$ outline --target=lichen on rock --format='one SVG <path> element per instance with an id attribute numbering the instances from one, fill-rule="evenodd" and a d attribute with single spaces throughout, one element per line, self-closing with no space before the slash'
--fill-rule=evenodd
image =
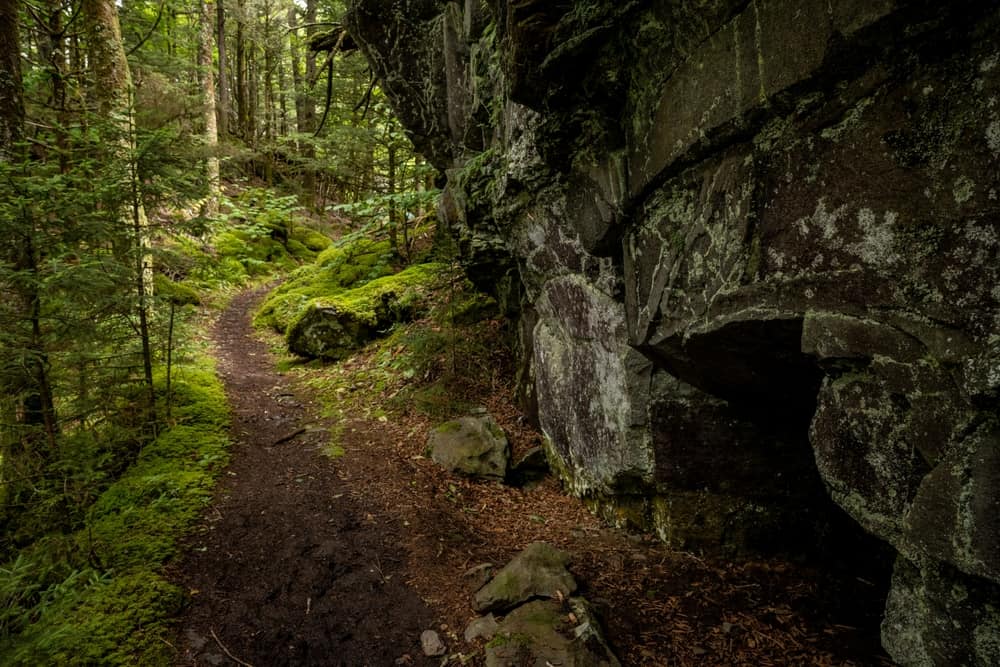
<path id="1" fill-rule="evenodd" d="M 1000 476 L 995 458 L 1000 387 L 1000 212 L 999 66 L 1000 10 L 986 2 L 939 4 L 810 0 L 804 2 L 618 3 L 596 1 L 536 7 L 537 3 L 417 3 L 406 17 L 389 13 L 386 2 L 354 4 L 347 23 L 388 84 L 386 91 L 435 166 L 448 177 L 441 206 L 441 224 L 454 235 L 470 278 L 494 291 L 504 312 L 519 316 L 522 393 L 545 434 L 550 463 L 569 488 L 614 522 L 651 530 L 677 545 L 749 547 L 781 532 L 820 533 L 794 516 L 831 514 L 830 498 L 899 554 L 883 633 L 885 646 L 903 664 L 996 664 L 1000 648 L 990 636 L 997 626 Z M 420 35 L 420 57 L 410 59 L 400 35 Z M 952 615 L 962 632 L 944 633 Z M 968 592 L 946 601 L 945 591 Z"/>

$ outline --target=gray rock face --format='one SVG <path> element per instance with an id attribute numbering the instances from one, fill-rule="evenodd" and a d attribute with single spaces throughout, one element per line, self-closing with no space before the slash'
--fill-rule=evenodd
<path id="1" fill-rule="evenodd" d="M 799 507 L 820 510 L 826 493 L 861 526 L 899 553 L 882 636 L 889 651 L 901 664 L 999 664 L 1000 555 L 1000 108 L 1000 9 L 990 3 L 831 0 L 592 2 L 551 5 L 516 3 L 419 3 L 403 14 L 380 13 L 386 3 L 355 3 L 351 32 L 392 83 L 386 87 L 408 127 L 449 179 L 441 210 L 476 281 L 494 287 L 509 312 L 520 298 L 525 395 L 535 400 L 550 460 L 567 485 L 614 521 L 650 528 L 675 544 L 754 543 L 768 538 L 742 526 L 789 526 Z M 406 35 L 421 35 L 427 53 L 411 60 Z"/>
<path id="2" fill-rule="evenodd" d="M 507 473 L 510 454 L 510 446 L 502 430 L 489 415 L 463 417 L 440 425 L 432 430 L 428 438 L 427 447 L 433 460 L 449 470 L 472 477 L 503 481 Z"/>
<path id="3" fill-rule="evenodd" d="M 576 591 L 577 585 L 573 577 L 566 569 L 569 559 L 568 555 L 545 543 L 532 543 L 513 559 L 495 575 L 493 579 L 476 592 L 474 596 L 474 608 L 480 612 L 503 611 L 536 597 L 567 597 Z"/>

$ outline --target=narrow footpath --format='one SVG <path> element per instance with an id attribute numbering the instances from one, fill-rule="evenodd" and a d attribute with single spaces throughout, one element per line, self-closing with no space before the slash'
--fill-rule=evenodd
<path id="1" fill-rule="evenodd" d="M 212 336 L 233 414 L 231 460 L 198 529 L 186 542 L 183 558 L 173 566 L 175 581 L 189 592 L 190 603 L 173 639 L 178 665 L 220 665 L 349 667 L 442 666 L 446 657 L 426 658 L 419 643 L 422 631 L 434 629 L 445 643 L 449 665 L 482 665 L 484 640 L 464 641 L 464 630 L 475 616 L 471 604 L 481 566 L 505 563 L 531 542 L 544 541 L 572 554 L 570 568 L 584 596 L 596 603 L 610 646 L 625 667 L 729 665 L 829 665 L 891 665 L 879 644 L 878 630 L 888 576 L 870 580 L 834 561 L 795 562 L 779 556 L 735 559 L 675 550 L 649 534 L 628 533 L 606 526 L 578 500 L 567 495 L 554 475 L 526 487 L 476 481 L 454 476 L 425 456 L 426 434 L 438 421 L 409 408 L 387 416 L 379 409 L 399 387 L 375 388 L 379 376 L 365 373 L 381 361 L 363 352 L 335 367 L 280 374 L 269 351 L 251 329 L 250 314 L 264 291 L 239 294 L 217 321 Z M 542 442 L 511 401 L 510 371 L 490 358 L 476 359 L 458 359 L 479 380 L 448 388 L 496 417 L 518 455 Z M 335 383 L 344 422 L 324 423 L 313 400 L 330 400 L 307 377 Z M 329 427 L 336 427 L 343 456 L 333 459 L 322 452 L 330 443 Z"/>
<path id="2" fill-rule="evenodd" d="M 391 521 L 364 521 L 373 510 L 362 506 L 337 469 L 337 462 L 321 453 L 329 435 L 312 420 L 308 406 L 292 393 L 290 382 L 276 371 L 266 346 L 253 336 L 249 315 L 262 293 L 258 291 L 239 294 L 220 317 L 213 331 L 219 365 L 233 413 L 231 463 L 223 474 L 201 528 L 187 541 L 185 558 L 177 564 L 176 579 L 190 592 L 192 602 L 182 619 L 177 633 L 178 665 L 252 665 L 262 667 L 285 665 L 432 665 L 420 650 L 420 631 L 434 627 L 434 614 L 407 585 L 398 532 Z"/>

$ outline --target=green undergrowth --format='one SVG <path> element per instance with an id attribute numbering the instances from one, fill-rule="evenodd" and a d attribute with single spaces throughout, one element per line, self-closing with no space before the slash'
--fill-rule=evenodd
<path id="1" fill-rule="evenodd" d="M 227 460 L 228 409 L 223 390 L 208 358 L 195 357 L 174 369 L 171 426 L 141 450 L 133 463 L 99 493 L 75 528 L 42 536 L 0 567 L 0 665 L 167 665 L 173 661 L 173 652 L 166 642 L 167 622 L 181 610 L 184 594 L 164 577 L 163 564 L 177 554 L 178 539 L 190 529 L 210 499 L 215 476 Z"/>
<path id="2" fill-rule="evenodd" d="M 227 287 L 239 287 L 279 274 L 288 273 L 305 264 L 310 264 L 321 254 L 328 250 L 332 243 L 321 224 L 306 217 L 294 196 L 281 196 L 270 190 L 259 188 L 246 188 L 231 198 L 224 198 L 220 215 L 210 220 L 196 219 L 160 235 L 155 244 L 154 266 L 161 276 L 156 286 L 171 294 L 179 290 L 200 295 Z"/>
<path id="3" fill-rule="evenodd" d="M 466 412 L 493 392 L 509 391 L 512 376 L 509 325 L 499 316 L 494 299 L 476 291 L 456 265 L 439 265 L 437 279 L 427 301 L 429 309 L 417 320 L 393 324 L 385 336 L 374 340 L 350 357 L 335 363 L 316 360 L 305 362 L 290 355 L 280 338 L 272 331 L 261 331 L 279 357 L 279 369 L 299 378 L 310 390 L 320 407 L 320 416 L 331 420 L 329 452 L 337 456 L 344 453 L 344 430 L 352 419 L 384 420 L 412 416 L 436 420 L 445 420 Z"/>

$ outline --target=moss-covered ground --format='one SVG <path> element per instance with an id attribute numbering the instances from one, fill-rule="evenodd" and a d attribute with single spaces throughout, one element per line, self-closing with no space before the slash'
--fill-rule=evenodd
<path id="1" fill-rule="evenodd" d="M 184 594 L 164 578 L 164 564 L 177 553 L 179 539 L 193 524 L 210 499 L 215 476 L 227 459 L 227 405 L 211 359 L 199 354 L 174 369 L 172 425 L 139 452 L 133 465 L 100 492 L 75 530 L 46 534 L 0 568 L 0 665 L 170 665 L 172 653 L 165 640 L 168 620 L 180 610 Z"/>
<path id="2" fill-rule="evenodd" d="M 61 434 L 59 476 L 63 479 L 59 492 L 45 492 L 44 501 L 19 514 L 16 529 L 5 532 L 0 543 L 0 665 L 164 665 L 173 663 L 177 653 L 169 646 L 169 624 L 183 606 L 186 595 L 164 576 L 165 565 L 178 554 L 179 539 L 189 530 L 209 502 L 216 475 L 227 460 L 229 412 L 222 387 L 214 371 L 214 360 L 199 342 L 206 336 L 194 305 L 217 306 L 236 290 L 310 264 L 332 246 L 327 225 L 307 217 L 293 198 L 250 187 L 225 198 L 219 218 L 209 221 L 178 220 L 176 225 L 163 225 L 155 241 L 153 322 L 157 356 L 156 387 L 161 425 L 156 439 L 146 440 L 130 421 L 130 403 L 138 397 L 122 396 L 119 422 L 67 426 Z M 171 322 L 172 365 L 168 391 L 165 348 L 168 317 Z"/>

